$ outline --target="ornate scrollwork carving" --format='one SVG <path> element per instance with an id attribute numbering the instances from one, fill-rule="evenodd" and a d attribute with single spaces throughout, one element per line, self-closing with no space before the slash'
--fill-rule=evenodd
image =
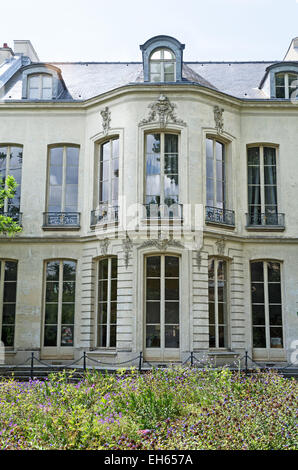
<path id="1" fill-rule="evenodd" d="M 107 134 L 110 128 L 111 114 L 108 107 L 105 107 L 100 113 L 102 117 L 102 124 L 104 135 L 108 135 Z"/>
<path id="2" fill-rule="evenodd" d="M 214 106 L 214 115 L 215 127 L 218 133 L 222 133 L 224 125 L 223 116 L 224 109 L 223 108 L 219 108 L 219 106 Z"/>
<path id="3" fill-rule="evenodd" d="M 170 100 L 164 95 L 160 95 L 159 98 L 148 106 L 150 110 L 148 118 L 141 121 L 139 125 L 142 125 L 159 121 L 159 128 L 165 128 L 169 122 L 180 125 L 185 126 L 186 124 L 182 119 L 178 119 L 174 111 L 176 104 L 170 102 Z"/>

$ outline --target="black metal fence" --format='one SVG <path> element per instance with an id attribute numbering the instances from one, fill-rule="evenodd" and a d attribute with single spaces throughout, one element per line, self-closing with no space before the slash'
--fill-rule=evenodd
<path id="1" fill-rule="evenodd" d="M 193 368 L 204 369 L 210 368 L 215 369 L 229 368 L 230 370 L 241 371 L 248 375 L 258 370 L 275 370 L 283 374 L 292 372 L 292 375 L 298 375 L 298 364 L 288 363 L 283 367 L 279 367 L 275 364 L 269 365 L 263 362 L 257 362 L 251 358 L 246 350 L 244 355 L 236 357 L 234 361 L 218 365 L 208 357 L 197 357 L 194 352 L 190 352 L 189 356 L 183 361 L 176 361 L 173 363 L 160 363 L 153 364 L 146 360 L 141 352 L 136 356 L 128 360 L 120 362 L 104 362 L 89 356 L 85 351 L 83 355 L 73 362 L 62 365 L 57 365 L 46 363 L 35 356 L 33 351 L 24 363 L 15 365 L 2 365 L 0 368 L 0 376 L 7 375 L 7 368 L 15 375 L 22 368 L 26 368 L 32 381 L 36 375 L 44 376 L 51 372 L 68 371 L 79 373 L 85 373 L 91 370 L 103 370 L 111 372 L 116 372 L 120 366 L 130 366 L 138 369 L 139 373 L 147 371 L 151 368 L 157 368 L 171 366 L 180 366 L 182 367 L 189 366 Z M 93 367 L 86 364 L 88 362 L 97 366 Z M 1 372 L 1 368 L 6 369 L 6 373 Z"/>

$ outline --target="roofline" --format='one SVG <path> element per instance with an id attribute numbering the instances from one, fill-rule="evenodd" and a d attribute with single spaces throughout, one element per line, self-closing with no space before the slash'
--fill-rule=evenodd
<path id="1" fill-rule="evenodd" d="M 183 63 L 188 64 L 272 64 L 279 63 L 279 60 L 271 61 L 185 61 L 184 59 Z M 72 65 L 79 64 L 83 65 L 86 64 L 140 64 L 140 65 L 144 62 L 140 61 L 110 61 L 112 62 L 104 61 L 94 61 L 86 62 L 88 61 L 68 62 L 55 61 L 53 62 L 49 61 L 43 63 L 48 64 L 56 65 L 63 64 L 74 64 Z"/>

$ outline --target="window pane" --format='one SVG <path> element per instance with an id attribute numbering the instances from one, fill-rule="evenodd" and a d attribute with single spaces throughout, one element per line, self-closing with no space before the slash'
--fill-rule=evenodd
<path id="1" fill-rule="evenodd" d="M 75 300 L 75 282 L 74 282 L 66 281 L 68 282 L 63 282 L 63 289 L 62 302 L 74 302 Z"/>
<path id="2" fill-rule="evenodd" d="M 58 302 L 59 284 L 58 282 L 47 282 L 46 285 L 46 301 L 49 302 Z"/>
<path id="3" fill-rule="evenodd" d="M 2 327 L 2 331 L 1 340 L 6 347 L 13 347 L 14 343 L 14 325 L 4 325 L 3 323 Z"/>
<path id="4" fill-rule="evenodd" d="M 66 326 L 62 326 L 61 329 L 61 346 L 73 346 L 73 340 L 74 326 L 72 325 L 68 325 Z"/>
<path id="5" fill-rule="evenodd" d="M 165 328 L 165 347 L 168 348 L 179 348 L 179 326 L 171 325 L 166 325 Z"/>
<path id="6" fill-rule="evenodd" d="M 44 332 L 44 346 L 57 346 L 57 326 L 47 326 L 46 324 Z"/>
<path id="7" fill-rule="evenodd" d="M 108 279 L 108 259 L 104 259 L 99 261 L 99 279 Z"/>
<path id="8" fill-rule="evenodd" d="M 146 302 L 146 323 L 149 324 L 159 324 L 160 322 L 160 302 Z"/>
<path id="9" fill-rule="evenodd" d="M 74 324 L 74 317 L 75 305 L 74 303 L 66 304 L 68 303 L 63 303 L 62 308 L 62 324 L 66 324 L 70 325 Z"/>
<path id="10" fill-rule="evenodd" d="M 272 262 L 268 262 L 268 282 L 280 282 L 280 264 L 278 263 Z"/>
<path id="11" fill-rule="evenodd" d="M 175 134 L 165 134 L 165 151 L 166 155 L 168 153 L 172 154 L 173 153 L 178 153 L 178 136 Z"/>
<path id="12" fill-rule="evenodd" d="M 17 263 L 12 261 L 6 261 L 5 264 L 5 273 L 4 280 L 7 281 L 16 281 L 17 279 Z"/>
<path id="13" fill-rule="evenodd" d="M 106 347 L 107 345 L 107 329 L 106 325 L 98 325 L 98 336 L 97 334 L 98 342 L 98 346 L 101 347 Z"/>
<path id="14" fill-rule="evenodd" d="M 46 303 L 45 310 L 45 324 L 57 324 L 58 322 L 58 303 Z"/>
<path id="15" fill-rule="evenodd" d="M 13 304 L 3 304 L 3 305 L 2 324 L 14 324 L 15 322 L 15 303 L 11 303 Z"/>
<path id="16" fill-rule="evenodd" d="M 275 303 L 280 304 L 281 302 L 281 293 L 280 284 L 271 284 L 271 282 L 268 286 L 269 296 L 269 303 Z"/>
<path id="17" fill-rule="evenodd" d="M 177 302 L 166 302 L 165 305 L 165 323 L 168 324 L 179 324 L 179 303 Z"/>
<path id="18" fill-rule="evenodd" d="M 269 315 L 270 325 L 277 325 L 281 326 L 282 324 L 282 316 L 281 305 L 270 305 L 269 308 Z"/>
<path id="19" fill-rule="evenodd" d="M 265 328 L 259 327 L 253 327 L 253 347 L 256 348 L 266 348 L 266 339 Z"/>
<path id="20" fill-rule="evenodd" d="M 254 281 L 263 281 L 263 262 L 255 262 L 251 263 L 251 280 Z"/>
<path id="21" fill-rule="evenodd" d="M 179 258 L 174 256 L 166 256 L 165 259 L 165 276 L 168 277 L 179 277 Z"/>
<path id="22" fill-rule="evenodd" d="M 165 282 L 165 299 L 168 300 L 178 300 L 179 298 L 179 279 L 166 279 Z"/>
<path id="23" fill-rule="evenodd" d="M 74 282 L 76 275 L 76 262 L 70 261 L 64 261 L 63 264 L 63 277 L 64 281 L 71 280 L 73 280 Z"/>
<path id="24" fill-rule="evenodd" d="M 283 335 L 282 328 L 275 327 L 271 327 L 273 328 L 270 328 L 270 347 L 273 348 L 283 348 Z"/>
<path id="25" fill-rule="evenodd" d="M 253 325 L 265 325 L 265 305 L 263 304 L 259 304 L 261 305 L 252 305 L 252 319 Z"/>
<path id="26" fill-rule="evenodd" d="M 160 265 L 161 259 L 159 256 L 153 256 L 151 257 L 147 257 L 147 263 L 146 261 L 147 269 L 147 277 L 160 277 L 161 273 L 160 269 L 161 263 Z"/>
<path id="27" fill-rule="evenodd" d="M 252 303 L 264 303 L 264 287 L 263 283 L 252 283 Z"/>
<path id="28" fill-rule="evenodd" d="M 59 279 L 59 269 L 60 265 L 59 261 L 53 261 L 47 263 L 46 277 L 47 281 L 58 281 Z"/>
<path id="29" fill-rule="evenodd" d="M 253 148 L 248 148 L 248 165 L 259 165 L 260 163 L 260 158 L 259 154 L 260 152 L 259 147 L 251 147 Z"/>
<path id="30" fill-rule="evenodd" d="M 160 298 L 160 280 L 158 279 L 147 279 L 147 300 L 159 300 Z"/>
<path id="31" fill-rule="evenodd" d="M 160 346 L 160 325 L 147 325 L 146 328 L 146 347 L 149 348 L 159 348 Z"/>

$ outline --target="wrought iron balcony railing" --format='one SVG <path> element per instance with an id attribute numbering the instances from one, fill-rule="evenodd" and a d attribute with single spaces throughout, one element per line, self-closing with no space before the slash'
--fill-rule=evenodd
<path id="1" fill-rule="evenodd" d="M 234 211 L 208 206 L 206 206 L 206 222 L 220 224 L 231 226 L 235 226 L 235 215 Z"/>
<path id="2" fill-rule="evenodd" d="M 0 210 L 0 215 L 4 215 L 3 216 L 12 218 L 13 221 L 18 223 L 19 226 L 23 225 L 22 224 L 22 213 L 15 210 L 11 211 L 3 212 Z"/>
<path id="3" fill-rule="evenodd" d="M 102 204 L 95 210 L 91 211 L 91 226 L 94 226 L 98 224 L 98 223 L 103 224 L 119 222 L 118 221 L 119 206 L 112 206 L 104 204 Z"/>
<path id="4" fill-rule="evenodd" d="M 251 214 L 246 214 L 247 222 L 247 227 L 278 227 L 283 228 L 285 225 L 285 214 L 281 213 L 249 213 Z"/>
<path id="5" fill-rule="evenodd" d="M 80 213 L 76 212 L 47 212 L 43 214 L 44 218 L 43 225 L 44 227 L 61 228 L 65 227 L 68 228 L 80 228 Z"/>
<path id="6" fill-rule="evenodd" d="M 171 205 L 163 204 L 148 204 L 144 205 L 145 209 L 146 219 L 160 219 L 179 220 L 183 220 L 183 204 L 175 203 Z"/>

